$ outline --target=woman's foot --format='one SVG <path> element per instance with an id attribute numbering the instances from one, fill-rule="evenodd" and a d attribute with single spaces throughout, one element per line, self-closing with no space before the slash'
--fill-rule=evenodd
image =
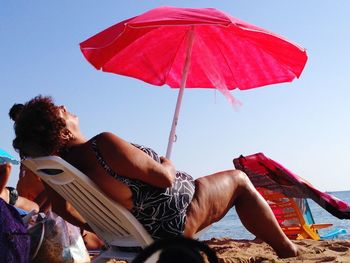
<path id="1" fill-rule="evenodd" d="M 297 246 L 297 245 L 293 243 L 289 240 L 288 244 L 286 244 L 283 248 L 276 250 L 277 255 L 281 258 L 285 258 L 294 257 L 301 255 L 303 250 L 300 246 Z"/>

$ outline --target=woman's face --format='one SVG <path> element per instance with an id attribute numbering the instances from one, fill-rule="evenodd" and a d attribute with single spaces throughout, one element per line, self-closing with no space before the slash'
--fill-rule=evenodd
<path id="1" fill-rule="evenodd" d="M 59 114 L 59 115 L 66 123 L 66 128 L 73 133 L 73 132 L 78 130 L 79 128 L 79 120 L 77 116 L 67 111 L 66 107 L 62 105 L 60 106 L 58 106 Z"/>

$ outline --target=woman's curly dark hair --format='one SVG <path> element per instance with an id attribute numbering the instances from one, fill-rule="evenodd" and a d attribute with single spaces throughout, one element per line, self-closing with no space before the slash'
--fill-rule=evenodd
<path id="1" fill-rule="evenodd" d="M 11 119 L 14 120 L 14 128 L 16 137 L 13 141 L 13 147 L 18 151 L 22 158 L 25 157 L 35 157 L 59 154 L 65 147 L 67 143 L 67 139 L 63 139 L 61 135 L 69 133 L 64 119 L 59 116 L 59 108 L 53 103 L 53 99 L 50 97 L 45 97 L 40 95 L 32 99 L 25 104 L 17 104 L 13 105 L 9 113 Z"/>

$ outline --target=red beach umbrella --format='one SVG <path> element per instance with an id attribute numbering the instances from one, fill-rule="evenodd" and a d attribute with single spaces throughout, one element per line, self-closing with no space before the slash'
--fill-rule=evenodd
<path id="1" fill-rule="evenodd" d="M 184 88 L 216 88 L 226 96 L 232 104 L 236 102 L 229 91 L 237 88 L 243 90 L 254 88 L 276 83 L 289 82 L 300 75 L 308 58 L 304 49 L 276 34 L 242 21 L 222 12 L 212 8 L 191 8 L 159 7 L 114 25 L 80 43 L 81 50 L 85 57 L 96 69 L 136 78 L 151 84 L 159 86 L 166 84 L 172 88 L 180 88 L 166 155 L 170 156 Z"/>

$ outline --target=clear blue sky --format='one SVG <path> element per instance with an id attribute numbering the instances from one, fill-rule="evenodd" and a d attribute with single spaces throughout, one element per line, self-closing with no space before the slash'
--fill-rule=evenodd
<path id="1" fill-rule="evenodd" d="M 79 116 L 82 130 L 88 138 L 102 131 L 111 131 L 130 141 L 148 145 L 164 155 L 178 91 L 165 87 L 156 87 L 131 78 L 97 71 L 82 56 L 78 44 L 98 32 L 120 21 L 158 6 L 167 5 L 182 7 L 214 7 L 241 19 L 279 34 L 306 48 L 309 59 L 301 78 L 291 83 L 274 85 L 247 91 L 232 91 L 233 95 L 244 104 L 238 112 L 233 110 L 222 95 L 211 90 L 199 89 L 185 92 L 177 133 L 178 139 L 173 148 L 172 159 L 178 169 L 187 171 L 196 178 L 219 170 L 232 168 L 232 159 L 242 154 L 246 155 L 261 152 L 281 163 L 322 190 L 350 190 L 349 168 L 350 146 L 349 104 L 350 92 L 349 85 L 350 63 L 350 0 L 308 0 L 280 1 L 276 0 L 254 1 L 250 0 L 214 1 L 193 0 L 175 1 L 50 1 L 10 1 L 0 0 L 0 147 L 17 156 L 11 145 L 14 137 L 11 122 L 8 117 L 8 110 L 15 103 L 22 103 L 39 94 L 51 95 L 58 104 L 65 104 L 69 110 Z M 15 166 L 10 184 L 16 185 L 18 170 Z"/>

